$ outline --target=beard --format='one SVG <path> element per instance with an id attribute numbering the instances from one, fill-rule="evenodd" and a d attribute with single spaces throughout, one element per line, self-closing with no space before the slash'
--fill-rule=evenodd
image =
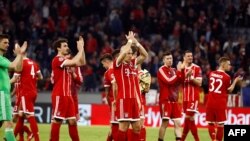
<path id="1" fill-rule="evenodd" d="M 1 48 L 0 49 L 3 53 L 6 53 L 7 51 L 7 49 Z"/>

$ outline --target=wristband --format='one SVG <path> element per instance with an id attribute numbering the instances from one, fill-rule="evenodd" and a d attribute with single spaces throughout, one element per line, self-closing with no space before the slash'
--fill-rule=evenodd
<path id="1" fill-rule="evenodd" d="M 130 43 L 134 42 L 130 39 L 127 41 Z"/>
<path id="2" fill-rule="evenodd" d="M 139 41 L 138 43 L 137 41 L 136 46 L 139 47 L 140 45 Z"/>

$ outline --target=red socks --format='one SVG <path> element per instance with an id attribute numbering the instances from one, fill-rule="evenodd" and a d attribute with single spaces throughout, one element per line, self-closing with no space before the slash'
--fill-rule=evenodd
<path id="1" fill-rule="evenodd" d="M 132 130 L 134 129 L 128 129 L 127 132 L 127 141 L 140 141 L 141 134 L 140 133 L 136 133 Z M 144 129 L 145 129 L 145 128 L 144 127 Z M 118 136 L 118 138 L 119 138 L 119 137 Z"/>
<path id="2" fill-rule="evenodd" d="M 119 124 L 112 124 L 112 129 L 111 127 L 112 132 L 112 136 L 114 141 L 118 140 L 117 139 L 117 137 L 119 129 Z"/>
<path id="3" fill-rule="evenodd" d="M 132 136 L 132 141 L 140 141 L 140 133 L 135 133 L 133 130 L 131 134 L 132 135 L 131 138 Z"/>
<path id="4" fill-rule="evenodd" d="M 23 127 L 23 131 L 27 133 L 28 137 L 31 133 L 31 132 L 28 126 L 24 125 Z"/>
<path id="5" fill-rule="evenodd" d="M 39 141 L 39 135 L 38 128 L 36 120 L 34 116 L 31 116 L 27 118 L 28 122 L 30 123 L 30 127 L 35 140 L 35 141 Z"/>
<path id="6" fill-rule="evenodd" d="M 59 123 L 52 123 L 51 126 L 50 141 L 59 141 L 59 136 L 60 128 L 61 124 Z"/>
<path id="7" fill-rule="evenodd" d="M 214 141 L 216 138 L 215 125 L 213 124 L 209 124 L 208 127 L 209 134 L 211 139 Z"/>
<path id="8" fill-rule="evenodd" d="M 189 118 L 185 118 L 183 130 L 182 137 L 182 141 L 184 141 L 185 140 L 188 133 L 190 129 L 190 125 L 189 127 L 190 123 L 190 122 Z"/>
<path id="9" fill-rule="evenodd" d="M 127 132 L 124 132 L 120 130 L 118 131 L 117 140 L 114 141 L 127 141 Z"/>
<path id="10" fill-rule="evenodd" d="M 222 141 L 224 132 L 224 127 L 220 126 L 217 126 L 217 131 L 216 138 L 218 141 Z"/>
<path id="11" fill-rule="evenodd" d="M 79 137 L 78 132 L 77 125 L 68 125 L 69 129 L 69 133 L 72 140 L 73 141 L 79 141 L 80 140 Z"/>
<path id="12" fill-rule="evenodd" d="M 133 141 L 132 138 L 132 133 L 133 131 L 130 127 L 127 131 L 127 141 Z"/>
<path id="13" fill-rule="evenodd" d="M 112 141 L 113 139 L 112 134 L 108 134 L 107 139 L 106 141 Z"/>
<path id="14" fill-rule="evenodd" d="M 190 129 L 193 136 L 195 140 L 195 141 L 199 141 L 198 133 L 197 128 L 196 124 L 195 126 L 195 121 L 193 120 L 188 121 L 190 122 Z"/>
<path id="15" fill-rule="evenodd" d="M 190 118 L 185 118 L 183 131 L 182 136 L 182 141 L 184 141 L 185 140 L 187 135 L 190 129 L 192 133 L 192 134 L 194 137 L 195 141 L 199 141 L 198 133 L 197 128 L 196 124 L 195 126 L 195 121 L 193 120 L 188 119 Z"/>
<path id="16" fill-rule="evenodd" d="M 145 127 L 142 127 L 140 133 L 140 141 L 145 141 L 146 139 L 146 131 Z"/>
<path id="17" fill-rule="evenodd" d="M 23 129 L 22 131 L 24 124 L 24 118 L 20 116 L 18 116 L 18 118 L 14 131 L 15 138 L 19 132 L 20 134 L 19 135 L 23 137 Z"/>

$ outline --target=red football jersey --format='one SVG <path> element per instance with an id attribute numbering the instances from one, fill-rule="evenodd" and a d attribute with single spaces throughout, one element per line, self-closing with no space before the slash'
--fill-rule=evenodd
<path id="1" fill-rule="evenodd" d="M 224 109 L 227 107 L 228 91 L 229 86 L 230 88 L 231 79 L 229 75 L 222 71 L 218 70 L 216 71 L 212 71 L 209 75 L 209 91 L 207 103 L 207 107 L 210 108 L 220 109 Z"/>
<path id="2" fill-rule="evenodd" d="M 82 83 L 83 83 L 83 79 L 80 67 L 76 66 L 78 67 L 73 67 L 75 68 L 74 72 L 75 70 L 74 74 L 75 72 L 76 76 L 74 79 L 73 74 L 72 75 L 72 80 L 73 78 L 71 88 L 73 89 L 71 89 L 72 91 L 72 98 L 74 102 L 75 108 L 75 113 L 77 114 L 79 113 L 78 106 L 79 101 L 78 98 L 78 92 L 80 88 Z"/>
<path id="3" fill-rule="evenodd" d="M 105 89 L 107 87 L 109 87 L 108 100 L 109 100 L 108 103 L 111 104 L 111 103 L 114 99 L 112 85 L 112 83 L 115 83 L 115 79 L 113 71 L 113 68 L 109 68 L 108 71 L 107 69 L 104 75 L 104 85 Z"/>
<path id="4" fill-rule="evenodd" d="M 118 89 L 118 93 L 117 98 L 123 99 L 128 98 L 137 98 L 137 95 L 140 94 L 139 83 L 137 69 L 135 66 L 135 58 L 128 63 L 126 63 L 116 64 L 116 60 L 114 61 L 113 66 L 115 79 L 117 83 Z"/>
<path id="5" fill-rule="evenodd" d="M 160 93 L 159 102 L 167 101 L 176 102 L 178 101 L 178 97 L 180 82 L 180 80 L 182 76 L 181 72 L 176 70 L 176 69 L 169 67 L 165 66 L 161 66 L 163 67 L 160 67 L 157 73 L 158 83 L 159 83 Z"/>
<path id="6" fill-rule="evenodd" d="M 71 72 L 70 67 L 64 67 L 64 61 L 67 59 L 61 56 L 56 56 L 52 61 L 52 69 L 51 80 L 52 84 L 54 84 L 52 92 L 52 95 L 61 96 L 71 96 L 72 94 L 72 76 Z"/>
<path id="7" fill-rule="evenodd" d="M 77 95 L 78 92 L 80 88 L 82 83 L 83 83 L 83 77 L 81 72 L 81 68 L 77 66 L 78 67 L 73 67 L 75 68 L 74 72 L 75 70 L 76 78 L 73 78 L 73 75 L 72 78 L 73 80 L 71 85 L 72 91 L 72 95 Z"/>
<path id="8" fill-rule="evenodd" d="M 183 88 L 183 101 L 192 101 L 199 100 L 200 86 L 197 85 L 192 82 L 192 80 L 190 80 L 190 78 L 185 78 Z M 184 72 L 184 76 L 186 76 L 186 73 L 191 69 L 192 71 L 191 78 L 199 79 L 202 79 L 202 73 L 201 69 L 198 65 L 194 64 L 190 65 L 192 66 L 186 67 L 185 66 Z"/>
<path id="9" fill-rule="evenodd" d="M 40 73 L 40 69 L 38 65 L 32 60 L 28 58 L 25 58 L 23 61 L 23 68 L 21 72 L 20 73 L 20 91 L 21 95 L 37 95 L 37 74 Z"/>

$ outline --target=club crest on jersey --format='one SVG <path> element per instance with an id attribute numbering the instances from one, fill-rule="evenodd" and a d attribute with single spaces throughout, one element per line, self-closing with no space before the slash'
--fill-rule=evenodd
<path id="1" fill-rule="evenodd" d="M 124 117 L 127 118 L 128 117 L 128 113 L 124 113 Z"/>
<path id="2" fill-rule="evenodd" d="M 63 57 L 59 57 L 59 60 L 60 62 L 64 60 L 64 58 Z"/>

